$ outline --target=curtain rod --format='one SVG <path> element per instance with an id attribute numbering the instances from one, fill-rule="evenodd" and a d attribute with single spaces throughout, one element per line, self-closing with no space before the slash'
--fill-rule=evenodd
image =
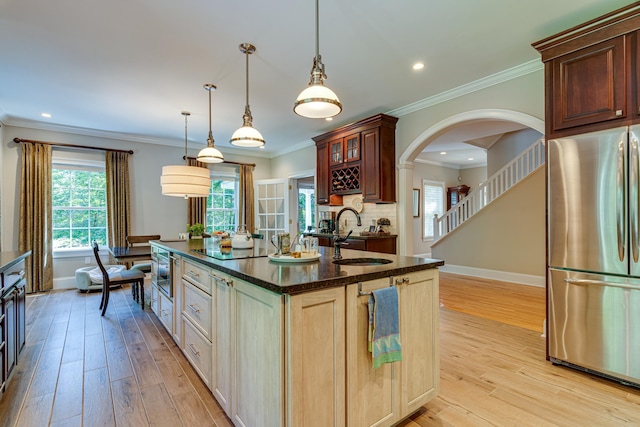
<path id="1" fill-rule="evenodd" d="M 16 143 L 37 143 L 55 146 L 67 147 L 83 149 L 91 150 L 95 150 L 115 152 L 121 152 L 131 154 L 135 153 L 131 150 L 124 150 L 108 148 L 96 147 L 80 145 L 63 143 L 50 142 L 34 140 L 22 139 L 17 137 L 12 140 Z"/>
<path id="2" fill-rule="evenodd" d="M 223 162 L 221 163 L 229 164 L 249 166 L 256 167 L 256 164 L 254 163 L 246 163 L 238 162 L 223 160 Z M 197 158 L 188 156 L 187 159 L 193 160 L 197 160 Z M 185 156 L 183 156 L 183 160 L 185 160 Z"/>

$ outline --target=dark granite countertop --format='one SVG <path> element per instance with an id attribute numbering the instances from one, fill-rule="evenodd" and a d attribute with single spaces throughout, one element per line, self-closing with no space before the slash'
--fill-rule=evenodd
<path id="1" fill-rule="evenodd" d="M 381 239 L 394 238 L 398 236 L 394 234 L 378 234 L 364 235 L 360 235 L 360 232 L 353 232 L 349 237 L 349 239 L 368 240 Z M 306 235 L 310 235 L 316 237 L 322 237 L 333 238 L 333 233 L 316 233 L 312 232 L 310 233 L 303 233 Z"/>
<path id="2" fill-rule="evenodd" d="M 0 251 L 0 272 L 2 272 L 9 268 L 21 260 L 32 254 L 31 253 L 31 250 L 27 251 Z"/>
<path id="3" fill-rule="evenodd" d="M 334 264 L 332 259 L 334 248 L 320 247 L 318 252 L 322 255 L 319 260 L 302 263 L 283 263 L 274 261 L 266 257 L 220 260 L 212 258 L 191 250 L 213 247 L 214 243 L 213 239 L 199 239 L 186 241 L 167 241 L 157 240 L 152 243 L 188 258 L 192 259 L 225 273 L 274 292 L 282 294 L 296 294 L 308 291 L 339 286 L 391 276 L 401 275 L 413 272 L 435 268 L 445 264 L 441 260 L 344 249 L 340 250 L 344 258 L 385 258 L 391 260 L 390 264 L 367 266 L 351 266 Z M 256 244 L 264 245 L 266 241 L 256 240 Z"/>

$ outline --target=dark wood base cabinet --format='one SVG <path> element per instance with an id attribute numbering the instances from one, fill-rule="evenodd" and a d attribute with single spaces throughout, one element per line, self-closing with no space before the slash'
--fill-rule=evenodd
<path id="1" fill-rule="evenodd" d="M 396 254 L 396 244 L 397 236 L 389 236 L 389 237 L 369 239 L 348 239 L 343 243 L 342 247 L 346 249 L 361 250 L 373 252 L 379 252 L 383 253 Z M 333 242 L 331 238 L 324 236 L 318 236 L 319 246 L 329 247 L 333 247 Z"/>
<path id="2" fill-rule="evenodd" d="M 0 265 L 0 335 L 1 339 L 0 346 L 0 393 L 4 393 L 7 382 L 18 363 L 20 354 L 24 348 L 26 331 L 25 320 L 25 309 L 26 305 L 25 290 L 26 281 L 25 276 L 25 266 L 24 259 L 29 253 L 19 258 L 15 258 L 10 262 Z M 4 263 L 6 259 L 5 253 L 1 253 L 0 260 Z"/>

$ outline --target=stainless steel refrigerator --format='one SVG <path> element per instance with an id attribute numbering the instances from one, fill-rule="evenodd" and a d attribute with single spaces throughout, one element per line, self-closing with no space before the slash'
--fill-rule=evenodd
<path id="1" fill-rule="evenodd" d="M 640 386 L 640 265 L 639 192 L 638 187 L 640 163 L 639 145 L 640 125 L 608 130 L 548 141 L 547 173 L 548 219 L 548 353 L 552 362 L 594 372 L 627 383 Z"/>

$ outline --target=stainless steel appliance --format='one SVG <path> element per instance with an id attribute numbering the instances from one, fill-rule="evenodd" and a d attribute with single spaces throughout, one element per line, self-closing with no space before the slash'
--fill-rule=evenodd
<path id="1" fill-rule="evenodd" d="M 639 219 L 640 201 L 638 188 L 640 164 L 639 143 L 640 125 L 609 130 L 548 141 L 547 173 L 548 217 L 548 350 L 551 362 L 590 371 L 640 387 L 640 240 Z"/>
<path id="2" fill-rule="evenodd" d="M 168 250 L 160 248 L 156 246 L 152 246 L 152 268 L 151 277 L 152 283 L 155 283 L 161 292 L 171 300 L 173 296 L 172 275 L 172 270 L 173 266 L 171 253 Z"/>
<path id="3" fill-rule="evenodd" d="M 318 226 L 318 232 L 323 233 L 332 233 L 335 229 L 335 220 L 336 212 L 332 211 L 320 211 L 319 216 L 320 220 Z"/>

